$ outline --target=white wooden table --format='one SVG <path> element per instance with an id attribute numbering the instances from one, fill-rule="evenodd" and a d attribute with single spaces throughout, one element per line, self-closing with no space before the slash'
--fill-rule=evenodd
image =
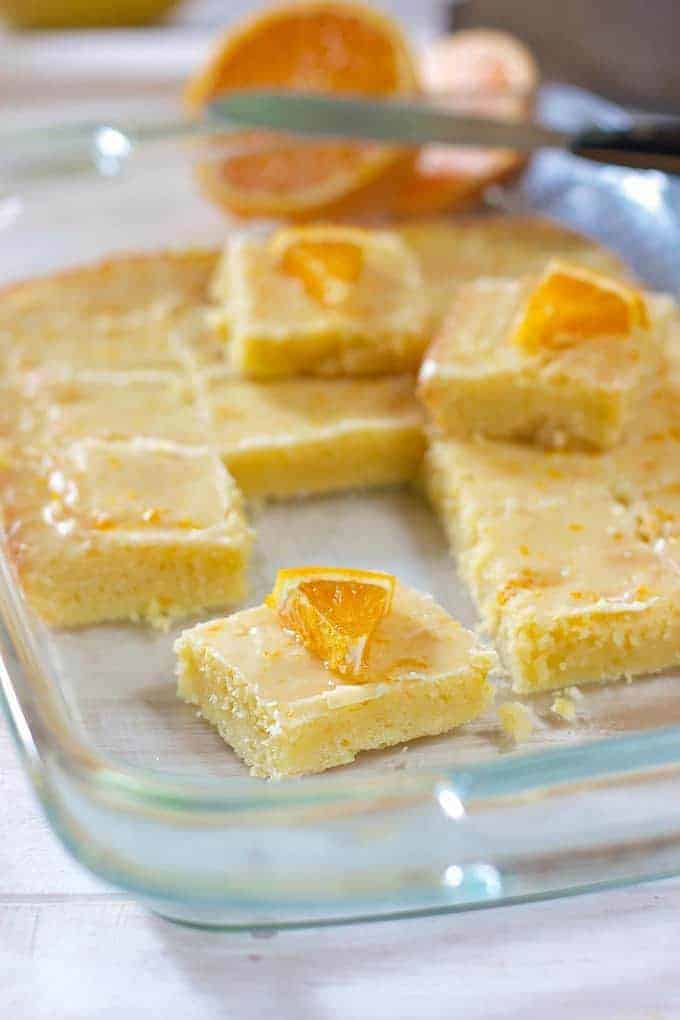
<path id="1" fill-rule="evenodd" d="M 255 1020 L 272 1014 L 283 1020 L 446 1018 L 525 1020 L 669 1020 L 680 1015 L 680 879 L 605 894 L 428 919 L 278 933 L 262 939 L 246 933 L 208 933 L 172 925 L 145 911 L 127 896 L 105 887 L 70 860 L 52 835 L 33 798 L 4 725 L 0 725 L 0 1016 L 20 1020 L 133 1020 L 162 1017 L 166 1020 Z"/>

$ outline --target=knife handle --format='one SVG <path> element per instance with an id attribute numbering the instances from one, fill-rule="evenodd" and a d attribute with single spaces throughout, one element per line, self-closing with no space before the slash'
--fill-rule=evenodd
<path id="1" fill-rule="evenodd" d="M 670 173 L 680 174 L 680 118 L 667 118 L 658 120 L 644 119 L 626 129 L 587 129 L 576 136 L 570 146 L 570 152 L 600 162 L 643 169 L 655 169 Z"/>

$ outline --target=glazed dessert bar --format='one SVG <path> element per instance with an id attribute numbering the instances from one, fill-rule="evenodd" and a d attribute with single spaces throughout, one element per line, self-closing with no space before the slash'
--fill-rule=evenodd
<path id="1" fill-rule="evenodd" d="M 625 454 L 618 449 L 610 455 L 550 454 L 514 444 L 435 439 L 427 454 L 426 471 L 430 495 L 448 532 L 462 572 L 517 690 L 524 693 L 651 672 L 680 664 L 680 572 L 670 500 L 676 500 L 680 481 L 680 433 L 669 418 L 650 443 L 674 444 L 674 469 L 669 451 L 665 474 L 648 463 L 646 497 L 633 471 L 625 482 Z M 638 497 L 631 503 L 621 489 L 634 489 Z"/>
<path id="2" fill-rule="evenodd" d="M 180 444 L 214 446 L 246 496 L 278 497 L 408 482 L 416 475 L 424 450 L 423 410 L 415 399 L 413 376 L 383 377 L 374 379 L 284 380 L 258 383 L 240 379 L 225 369 L 213 369 L 190 376 L 168 372 L 76 373 L 68 379 L 26 384 L 23 398 L 31 409 L 23 423 L 24 439 L 44 447 L 87 437 L 116 440 L 140 437 Z"/>
<path id="3" fill-rule="evenodd" d="M 391 608 L 378 625 L 372 637 L 363 682 L 352 682 L 332 672 L 287 629 L 280 624 L 273 609 L 263 605 L 186 630 L 175 645 L 179 662 L 178 694 L 198 709 L 257 776 L 277 777 L 321 771 L 353 760 L 361 750 L 381 748 L 421 736 L 446 732 L 478 716 L 489 703 L 493 692 L 487 678 L 496 658 L 428 596 L 397 584 Z"/>
<path id="4" fill-rule="evenodd" d="M 513 278 L 540 273 L 552 257 L 559 257 L 573 261 L 596 271 L 621 277 L 625 276 L 624 266 L 615 254 L 587 238 L 552 222 L 535 217 L 507 216 L 460 216 L 453 219 L 416 220 L 404 225 L 397 231 L 417 256 L 423 277 L 432 324 L 437 326 L 447 314 L 459 284 L 472 281 L 479 277 L 498 277 Z"/>
<path id="5" fill-rule="evenodd" d="M 3 515 L 8 552 L 31 603 L 53 624 L 142 617 L 157 620 L 234 600 L 241 591 L 251 538 L 230 472 L 246 496 L 287 496 L 410 480 L 416 476 L 425 442 L 411 376 L 403 373 L 369 378 L 292 378 L 257 381 L 237 377 L 231 362 L 238 347 L 228 309 L 234 300 L 215 252 L 191 252 L 125 257 L 7 288 L 0 298 L 0 349 L 6 369 L 2 384 L 8 396 L 0 416 L 0 466 L 4 474 Z M 313 372 L 382 370 L 414 365 L 423 349 L 423 327 L 434 315 L 433 291 L 482 272 L 536 271 L 551 254 L 576 255 L 583 264 L 615 262 L 590 242 L 540 222 L 485 219 L 452 225 L 432 224 L 395 234 L 328 228 L 282 231 L 269 241 L 251 241 L 281 279 L 282 300 L 267 313 L 287 325 L 289 288 L 300 298 L 304 322 L 356 316 L 363 321 L 362 360 L 344 359 L 352 340 L 337 361 L 316 361 Z M 641 486 L 656 498 L 626 493 L 640 533 L 664 542 L 669 562 L 675 555 L 675 536 L 667 519 L 675 504 L 672 478 L 662 492 L 651 475 Z M 618 487 L 635 486 L 639 464 L 629 444 L 630 468 L 618 472 Z M 196 517 L 191 510 L 194 491 L 211 514 Z M 215 327 L 215 307 L 207 314 L 211 291 L 224 321 Z M 255 268 L 246 289 L 267 273 Z"/>
<path id="6" fill-rule="evenodd" d="M 214 319 L 230 337 L 230 365 L 238 375 L 257 379 L 301 375 L 345 376 L 416 372 L 429 336 L 429 316 L 419 264 L 411 249 L 394 233 L 340 227 L 304 227 L 280 231 L 269 238 L 240 237 L 229 242 L 212 291 L 217 304 Z"/>
<path id="7" fill-rule="evenodd" d="M 224 343 L 206 321 L 205 300 L 217 257 L 198 252 L 174 256 L 129 257 L 13 287 L 0 300 L 0 340 L 8 368 L 0 427 L 0 467 L 6 470 L 3 516 L 8 550 L 31 604 L 51 623 L 69 625 L 130 617 L 157 620 L 235 601 L 242 595 L 251 538 L 233 482 L 218 460 L 220 454 L 247 496 L 281 496 L 406 481 L 416 475 L 424 447 L 421 411 L 415 399 L 413 377 L 345 380 L 285 380 L 261 384 L 235 379 L 222 358 Z M 202 494 L 222 488 L 226 496 L 208 523 L 186 526 L 192 485 Z M 69 499 L 58 511 L 47 482 L 61 476 L 68 481 Z M 120 468 L 100 470 L 109 443 Z M 213 367 L 203 368 L 197 351 L 212 351 Z M 130 515 L 121 520 L 121 502 L 130 499 Z M 137 507 L 138 482 L 145 497 Z M 96 494 L 96 514 L 87 508 Z"/>
<path id="8" fill-rule="evenodd" d="M 127 439 L 142 437 L 189 445 L 214 444 L 242 491 L 248 496 L 278 497 L 405 482 L 415 477 L 424 451 L 423 412 L 415 398 L 413 376 L 383 377 L 375 379 L 285 380 L 257 383 L 238 378 L 228 369 L 212 369 L 189 376 L 175 372 L 77 373 L 67 378 L 24 386 L 24 399 L 31 409 L 32 429 L 25 420 L 23 430 L 41 445 L 69 442 L 80 438 Z"/>
<path id="9" fill-rule="evenodd" d="M 460 287 L 444 322 L 421 367 L 418 392 L 440 429 L 446 434 L 462 437 L 479 434 L 494 438 L 529 440 L 545 446 L 585 445 L 600 448 L 613 446 L 621 437 L 656 378 L 661 364 L 664 322 L 673 301 L 658 296 L 642 298 L 634 289 L 617 285 L 612 293 L 610 279 L 586 272 L 571 263 L 553 263 L 547 272 L 558 277 L 561 266 L 566 280 L 585 289 L 579 277 L 593 280 L 590 306 L 579 309 L 581 335 L 549 337 L 530 350 L 517 341 L 517 326 L 541 285 L 533 279 L 480 279 Z M 626 321 L 628 299 L 633 310 L 644 312 L 644 323 Z M 592 336 L 593 315 L 599 310 L 610 317 Z"/>
<path id="10" fill-rule="evenodd" d="M 207 442 L 208 432 L 205 414 L 190 378 L 183 372 L 136 371 L 108 373 L 77 372 L 66 378 L 26 386 L 36 422 L 36 433 L 42 445 L 58 445 L 85 437 L 111 439 L 148 438 L 189 445 L 201 445 Z"/>
<path id="11" fill-rule="evenodd" d="M 0 292 L 0 348 L 6 372 L 11 374 L 39 370 L 54 377 L 75 371 L 112 372 L 180 369 L 183 361 L 173 341 L 173 331 L 205 296 L 217 262 L 216 252 L 190 250 L 184 252 L 120 257 L 90 266 L 78 268 L 14 285 Z"/>
<path id="12" fill-rule="evenodd" d="M 294 379 L 256 383 L 235 378 L 230 372 L 217 370 L 200 377 L 213 440 L 231 474 L 246 496 L 280 497 L 407 482 L 417 474 L 425 446 L 422 411 L 414 395 L 414 379 L 410 376 L 393 376 L 374 379 Z"/>
<path id="13" fill-rule="evenodd" d="M 48 623 L 71 626 L 106 620 L 145 619 L 157 623 L 172 617 L 237 601 L 244 595 L 244 572 L 252 537 L 244 516 L 241 497 L 218 457 L 206 447 L 182 447 L 140 439 L 117 442 L 86 438 L 56 451 L 29 454 L 5 479 L 4 524 L 9 556 L 29 601 Z"/>

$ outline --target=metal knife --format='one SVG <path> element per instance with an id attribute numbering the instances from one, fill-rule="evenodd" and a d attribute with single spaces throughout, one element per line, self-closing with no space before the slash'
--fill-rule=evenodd
<path id="1" fill-rule="evenodd" d="M 680 117 L 632 117 L 629 127 L 613 129 L 592 127 L 573 133 L 557 130 L 534 123 L 509 122 L 461 114 L 417 100 L 375 100 L 288 91 L 240 90 L 214 100 L 207 108 L 207 121 L 217 127 L 219 122 L 269 128 L 306 136 L 347 138 L 412 145 L 431 143 L 481 147 L 501 147 L 527 152 L 546 147 L 562 149 L 599 162 L 680 173 Z"/>
<path id="2" fill-rule="evenodd" d="M 547 147 L 565 150 L 600 162 L 680 173 L 680 117 L 634 117 L 626 127 L 613 129 L 593 127 L 572 133 L 533 123 L 509 122 L 462 114 L 419 100 L 374 100 L 307 93 L 245 90 L 223 95 L 209 104 L 202 119 L 167 119 L 150 115 L 130 123 L 100 121 L 6 130 L 0 127 L 0 189 L 23 186 L 32 178 L 95 168 L 107 177 L 119 173 L 140 144 L 174 138 L 198 138 L 240 131 L 244 126 L 269 128 L 302 136 L 349 138 L 402 145 L 443 144 L 482 147 L 499 147 L 528 152 Z"/>

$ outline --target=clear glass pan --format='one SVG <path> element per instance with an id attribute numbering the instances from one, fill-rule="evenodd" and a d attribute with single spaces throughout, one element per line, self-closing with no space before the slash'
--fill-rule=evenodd
<path id="1" fill-rule="evenodd" d="M 477 907 L 680 873 L 680 677 L 668 675 L 588 691 L 573 728 L 551 716 L 548 697 L 531 702 L 537 723 L 531 742 L 515 752 L 499 741 L 490 715 L 455 735 L 418 741 L 409 748 L 365 754 L 352 766 L 315 778 L 274 784 L 252 779 L 215 733 L 174 696 L 172 642 L 175 635 L 135 627 L 104 626 L 69 632 L 50 631 L 31 615 L 4 561 L 0 571 L 0 678 L 7 715 L 35 788 L 58 836 L 85 865 L 170 917 L 207 925 L 252 926 L 323 923 Z M 169 138 L 140 148 L 114 173 L 52 167 L 26 181 L 0 182 L 0 282 L 120 251 L 222 243 L 231 225 L 197 195 L 191 177 L 192 146 Z M 382 491 L 252 507 L 258 539 L 248 603 L 260 600 L 279 565 L 326 559 L 391 570 L 435 597 L 470 625 L 475 618 L 434 517 L 416 492 Z M 661 175 L 597 167 L 553 152 L 539 155 L 518 186 L 490 197 L 504 208 L 542 211 L 602 239 L 621 253 L 653 287 L 680 291 L 680 185 Z M 543 107 L 554 122 L 618 118 L 618 112 L 570 89 L 549 89 Z"/>

